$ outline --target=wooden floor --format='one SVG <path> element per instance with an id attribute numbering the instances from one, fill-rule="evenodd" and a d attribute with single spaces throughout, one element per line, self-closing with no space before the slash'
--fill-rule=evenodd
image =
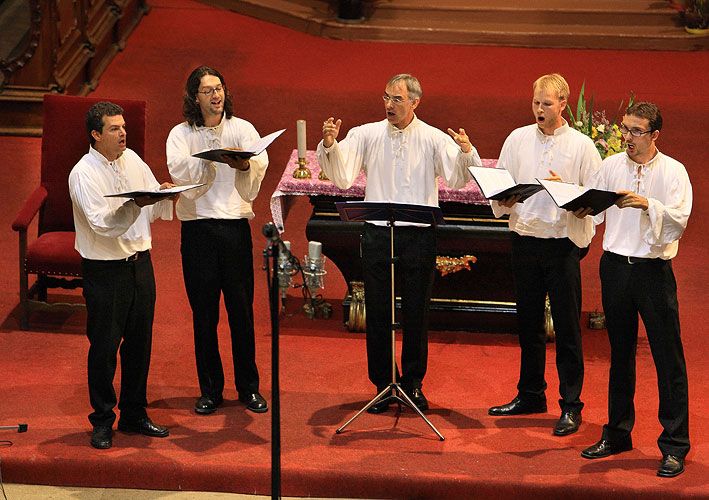
<path id="1" fill-rule="evenodd" d="M 4 489 L 7 500 L 74 500 L 78 499 L 85 500 L 270 500 L 271 496 L 250 495 L 210 492 L 203 492 L 148 490 L 109 488 L 95 488 L 63 487 L 15 484 L 5 484 Z M 295 497 L 281 497 L 285 500 L 299 500 Z M 323 499 L 311 498 L 307 500 L 336 500 L 334 499 Z M 0 491 L 0 498 L 2 498 L 2 491 Z"/>
<path id="2" fill-rule="evenodd" d="M 338 18 L 334 2 L 326 0 L 201 0 L 206 3 L 315 35 L 333 39 L 505 46 L 551 48 L 620 49 L 689 51 L 709 49 L 709 36 L 691 35 L 684 31 L 680 13 L 663 0 L 596 0 L 589 2 L 568 0 L 363 0 L 363 19 L 359 22 L 341 22 Z"/>

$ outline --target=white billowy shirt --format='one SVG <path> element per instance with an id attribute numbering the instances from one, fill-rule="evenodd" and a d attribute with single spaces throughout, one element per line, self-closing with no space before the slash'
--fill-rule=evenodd
<path id="1" fill-rule="evenodd" d="M 691 185 L 685 167 L 679 162 L 657 151 L 656 155 L 646 164 L 637 164 L 624 152 L 609 157 L 604 160 L 599 170 L 589 183 L 591 187 L 612 191 L 631 191 L 646 198 L 648 202 L 648 210 L 633 208 L 625 208 L 621 209 L 614 205 L 595 218 L 597 223 L 601 223 L 605 214 L 606 225 L 603 242 L 603 249 L 623 256 L 650 258 L 672 259 L 677 254 L 679 240 L 685 230 L 691 210 L 693 198 Z"/>
<path id="2" fill-rule="evenodd" d="M 463 188 L 471 177 L 467 166 L 482 164 L 476 149 L 471 146 L 469 153 L 464 153 L 450 136 L 414 117 L 411 123 L 402 130 L 392 125 L 387 120 L 366 124 L 352 128 L 341 142 L 335 141 L 331 148 L 325 148 L 322 140 L 317 147 L 318 162 L 325 174 L 341 189 L 347 189 L 353 184 L 362 169 L 367 176 L 365 201 L 380 202 L 394 202 L 434 206 L 438 206 L 438 186 L 436 177 L 440 176 L 451 189 Z"/>
<path id="3" fill-rule="evenodd" d="M 151 249 L 151 234 L 150 223 L 158 218 L 172 220 L 172 201 L 164 200 L 152 205 L 138 207 L 134 201 L 119 197 L 105 197 L 105 195 L 138 190 L 151 190 L 158 189 L 160 185 L 154 176 L 149 166 L 131 149 L 126 149 L 120 157 L 111 162 L 91 146 L 88 153 L 73 167 L 68 180 L 70 195 L 72 201 L 74 224 L 76 233 L 75 248 L 83 258 L 95 260 L 114 260 L 126 258 L 137 252 Z"/>
<path id="4" fill-rule="evenodd" d="M 208 150 L 226 148 L 245 148 L 260 139 L 258 132 L 249 121 L 234 117 L 230 118 L 223 117 L 220 123 L 215 127 L 191 126 L 186 121 L 174 127 L 169 134 L 166 144 L 167 165 L 174 183 L 178 185 L 205 184 L 205 186 L 181 193 L 176 205 L 176 214 L 179 219 L 185 221 L 200 219 L 253 219 L 252 202 L 257 196 L 268 165 L 268 157 L 265 151 L 258 155 L 250 158 L 250 168 L 244 172 L 231 168 L 228 164 L 195 158 L 190 155 Z"/>
<path id="5" fill-rule="evenodd" d="M 571 128 L 565 120 L 563 125 L 555 131 L 554 135 L 545 135 L 536 124 L 525 126 L 514 130 L 504 142 L 496 167 L 507 169 L 517 183 L 536 183 L 536 178 L 543 179 L 551 177 L 550 170 L 557 174 L 564 182 L 571 182 L 584 186 L 601 164 L 600 156 L 591 139 Z M 520 203 L 515 204 L 511 209 L 500 206 L 495 200 L 490 203 L 496 218 L 509 213 L 509 229 L 518 234 L 542 238 L 568 238 L 581 248 L 588 246 L 595 232 L 595 226 L 590 218 L 579 219 L 571 212 L 558 207 L 547 192 L 542 190 Z"/>

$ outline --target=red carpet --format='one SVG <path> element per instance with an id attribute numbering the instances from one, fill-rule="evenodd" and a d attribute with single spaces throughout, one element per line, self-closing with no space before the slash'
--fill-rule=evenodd
<path id="1" fill-rule="evenodd" d="M 236 114 L 252 121 L 263 134 L 288 126 L 289 130 L 269 149 L 272 164 L 255 207 L 257 217 L 253 222 L 256 274 L 257 353 L 264 396 L 270 400 L 270 327 L 260 253 L 266 243 L 259 230 L 269 220 L 268 201 L 295 143 L 295 120 L 308 119 L 309 148 L 316 147 L 320 122 L 330 115 L 343 118 L 345 128 L 383 116 L 379 96 L 388 77 L 404 70 L 420 77 L 425 92 L 418 116 L 437 127 L 465 127 L 483 156 L 494 158 L 510 129 L 529 122 L 529 96 L 532 81 L 541 74 L 559 70 L 577 93 L 583 80 L 596 97 L 596 106 L 613 112 L 629 92 L 658 103 L 666 120 L 659 147 L 686 164 L 695 190 L 695 206 L 675 263 L 689 376 L 692 448 L 684 475 L 668 480 L 654 476 L 659 463 L 656 379 L 646 339 L 642 337 L 638 350 L 637 418 L 633 451 L 605 460 L 585 461 L 578 452 L 599 438 L 606 415 L 608 344 L 604 331 L 584 331 L 586 370 L 584 423 L 578 433 L 566 438 L 552 437 L 551 429 L 557 417 L 553 344 L 548 351 L 549 414 L 496 420 L 486 414 L 487 407 L 513 398 L 520 356 L 515 336 L 446 332 L 431 333 L 429 369 L 424 388 L 431 402 L 430 419 L 447 439 L 442 443 L 411 411 L 362 416 L 340 435 L 333 433 L 374 395 L 367 379 L 363 336 L 344 331 L 339 304 L 346 288 L 335 267 L 329 269 L 325 294 L 336 315 L 330 320 L 306 320 L 299 310 L 301 299 L 292 293 L 281 326 L 281 375 L 283 442 L 283 495 L 302 496 L 433 499 L 528 498 L 709 498 L 709 418 L 707 414 L 709 341 L 704 333 L 707 273 L 706 226 L 709 205 L 700 194 L 709 187 L 707 137 L 709 53 L 692 53 L 509 49 L 449 46 L 359 43 L 323 40 L 185 0 L 157 2 L 103 76 L 94 96 L 147 99 L 148 104 L 147 158 L 160 180 L 167 180 L 164 145 L 169 129 L 180 120 L 180 98 L 186 75 L 200 63 L 220 68 L 235 96 Z M 0 430 L 0 438 L 14 441 L 13 447 L 0 447 L 3 479 L 8 482 L 220 491 L 268 494 L 270 485 L 270 416 L 246 413 L 229 384 L 224 408 L 209 417 L 196 416 L 191 409 L 198 392 L 192 349 L 191 322 L 181 276 L 178 221 L 154 224 L 154 260 L 159 288 L 149 389 L 150 416 L 171 428 L 171 437 L 161 440 L 117 433 L 111 451 L 90 448 L 83 315 L 33 315 L 31 332 L 18 331 L 17 239 L 9 224 L 39 179 L 39 138 L 0 138 L 2 200 L 0 266 L 0 426 L 27 422 L 30 430 L 22 435 Z M 597 268 L 601 238 L 597 236 L 583 265 L 584 312 L 601 308 Z M 307 200 L 299 200 L 289 216 L 285 237 L 292 241 L 295 255 L 306 254 L 304 227 L 310 212 Z M 228 334 L 223 327 L 223 357 L 227 360 Z M 225 363 L 228 380 L 233 380 L 229 361 Z"/>

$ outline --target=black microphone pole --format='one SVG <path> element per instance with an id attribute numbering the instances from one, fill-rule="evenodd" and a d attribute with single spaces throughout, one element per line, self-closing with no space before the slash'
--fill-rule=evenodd
<path id="1" fill-rule="evenodd" d="M 281 445 L 280 402 L 279 365 L 279 305 L 278 294 L 279 290 L 278 281 L 278 254 L 281 246 L 285 247 L 279 236 L 278 230 L 272 222 L 263 226 L 262 232 L 269 240 L 269 245 L 264 254 L 270 253 L 272 260 L 272 275 L 268 277 L 270 279 L 268 288 L 272 335 L 272 418 L 271 433 L 272 437 L 271 456 L 271 500 L 280 500 L 281 496 Z"/>

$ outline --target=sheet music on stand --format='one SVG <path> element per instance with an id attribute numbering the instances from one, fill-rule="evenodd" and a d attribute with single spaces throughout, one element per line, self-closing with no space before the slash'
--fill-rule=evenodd
<path id="1" fill-rule="evenodd" d="M 435 225 L 445 225 L 441 207 L 391 202 L 350 201 L 352 202 L 335 202 L 336 207 L 340 216 L 343 221 L 371 221 L 402 222 Z"/>

